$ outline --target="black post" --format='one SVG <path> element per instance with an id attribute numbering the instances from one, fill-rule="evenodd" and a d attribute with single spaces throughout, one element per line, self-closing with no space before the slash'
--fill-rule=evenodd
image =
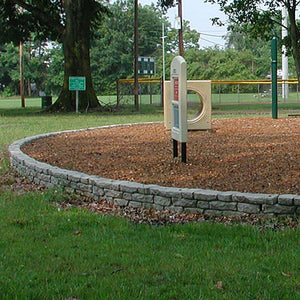
<path id="1" fill-rule="evenodd" d="M 187 155 L 186 151 L 187 153 L 186 148 L 187 150 L 186 146 L 186 143 L 181 143 L 181 148 L 182 162 L 185 163 L 187 162 Z"/>
<path id="2" fill-rule="evenodd" d="M 174 159 L 176 157 L 178 157 L 178 144 L 177 140 L 173 139 L 173 155 Z"/>

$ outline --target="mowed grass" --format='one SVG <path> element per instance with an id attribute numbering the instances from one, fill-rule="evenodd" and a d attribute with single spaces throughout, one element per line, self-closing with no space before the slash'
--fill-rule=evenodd
<path id="1" fill-rule="evenodd" d="M 39 114 L 37 108 L 20 109 L 11 107 L 0 109 L 0 151 L 1 155 L 0 170 L 1 178 L 10 178 L 0 182 L 0 299 L 175 299 L 300 299 L 300 230 L 289 228 L 278 231 L 246 225 L 225 225 L 206 222 L 183 225 L 161 226 L 152 226 L 145 224 L 135 224 L 123 218 L 101 215 L 77 208 L 66 210 L 61 209 L 58 204 L 68 199 L 66 195 L 54 190 L 39 192 L 23 192 L 11 189 L 14 179 L 10 173 L 7 155 L 7 147 L 13 141 L 20 138 L 45 132 L 98 126 L 106 124 L 124 123 L 162 120 L 162 112 L 120 113 L 69 114 L 57 115 Z"/>

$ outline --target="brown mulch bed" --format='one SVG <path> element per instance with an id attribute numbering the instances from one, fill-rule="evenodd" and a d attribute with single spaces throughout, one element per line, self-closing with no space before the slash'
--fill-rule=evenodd
<path id="1" fill-rule="evenodd" d="M 274 120 L 266 117 L 254 118 L 245 118 L 219 119 L 213 121 L 212 130 L 208 131 L 194 131 L 188 133 L 187 154 L 187 164 L 182 163 L 180 158 L 172 159 L 172 143 L 169 131 L 165 130 L 163 124 L 150 124 L 126 126 L 67 133 L 40 139 L 24 146 L 23 151 L 35 159 L 63 168 L 114 179 L 134 181 L 165 186 L 212 189 L 225 191 L 256 192 L 261 193 L 300 194 L 300 118 L 281 118 Z"/>

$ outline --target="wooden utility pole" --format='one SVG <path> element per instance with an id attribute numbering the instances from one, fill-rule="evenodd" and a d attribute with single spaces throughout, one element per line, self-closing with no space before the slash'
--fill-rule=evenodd
<path id="1" fill-rule="evenodd" d="M 180 27 L 178 32 L 179 36 L 179 55 L 183 57 L 184 55 L 183 38 L 183 28 L 182 11 L 182 0 L 178 0 L 178 15 L 180 22 Z"/>
<path id="2" fill-rule="evenodd" d="M 135 110 L 138 111 L 139 109 L 138 87 L 138 0 L 135 0 L 134 13 L 134 92 L 135 106 Z"/>
<path id="3" fill-rule="evenodd" d="M 20 74 L 20 90 L 21 104 L 22 108 L 25 108 L 25 104 L 24 89 L 24 65 L 23 48 L 23 44 L 24 43 L 20 42 L 19 47 L 19 56 Z"/>

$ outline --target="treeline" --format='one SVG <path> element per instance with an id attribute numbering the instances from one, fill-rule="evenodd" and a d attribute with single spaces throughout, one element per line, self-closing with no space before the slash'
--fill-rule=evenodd
<path id="1" fill-rule="evenodd" d="M 195 30 L 191 29 L 188 21 L 184 21 L 184 42 L 185 56 L 188 66 L 188 79 L 205 79 L 232 80 L 263 79 L 270 73 L 270 41 L 253 41 L 244 34 L 237 32 L 230 32 L 226 37 L 226 46 L 222 48 L 215 47 L 213 48 L 199 49 L 200 34 Z M 116 81 L 121 78 L 133 78 L 134 18 L 133 0 L 119 0 L 110 5 L 112 16 L 106 18 L 101 27 L 93 35 L 91 51 L 91 65 L 95 90 L 98 95 L 102 95 L 115 93 Z M 36 96 L 42 91 L 46 93 L 57 94 L 60 90 L 63 80 L 63 55 L 61 45 L 52 42 L 40 43 L 37 36 L 33 36 L 32 40 L 23 45 L 24 53 L 24 70 L 25 92 L 27 96 Z M 155 5 L 145 6 L 139 5 L 139 55 L 155 57 L 156 63 L 156 77 L 162 77 L 162 23 L 165 27 L 165 47 L 166 77 L 169 78 L 169 67 L 172 59 L 178 53 L 177 30 L 173 29 L 169 21 Z M 19 93 L 19 48 L 10 43 L 0 46 L 0 94 L 7 96 Z M 290 68 L 290 77 L 295 72 Z M 293 67 L 293 62 L 289 65 Z"/>

